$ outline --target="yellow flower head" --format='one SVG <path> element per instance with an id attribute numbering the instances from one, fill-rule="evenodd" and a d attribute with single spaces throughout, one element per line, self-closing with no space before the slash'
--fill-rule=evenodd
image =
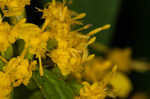
<path id="1" fill-rule="evenodd" d="M 32 38 L 29 44 L 29 49 L 30 53 L 35 54 L 36 54 L 37 57 L 42 56 L 46 56 L 44 55 L 47 50 L 47 42 L 49 38 L 49 33 L 47 32 L 42 32 L 44 33 L 41 33 L 37 36 Z"/>
<path id="2" fill-rule="evenodd" d="M 112 77 L 110 81 L 110 82 L 113 87 L 113 91 L 115 95 L 121 97 L 121 98 L 125 98 L 128 97 L 128 96 L 132 89 L 132 85 L 130 80 L 125 74 L 120 72 L 116 72 L 115 74 L 116 75 Z"/>
<path id="3" fill-rule="evenodd" d="M 25 21 L 27 20 L 23 19 L 21 20 L 13 27 L 12 32 L 17 35 L 17 38 L 22 39 L 25 41 L 26 47 L 30 50 L 28 51 L 32 54 L 36 54 L 36 56 L 44 56 L 45 51 L 46 53 L 47 47 L 47 42 L 49 38 L 49 33 L 47 32 L 42 32 L 40 28 L 37 25 L 29 23 L 25 23 Z"/>
<path id="4" fill-rule="evenodd" d="M 58 47 L 52 51 L 51 51 L 49 55 L 56 64 L 57 64 L 61 71 L 63 75 L 67 75 L 73 72 L 81 71 L 82 65 L 87 61 L 93 58 L 94 55 L 89 55 L 87 47 L 96 40 L 96 37 L 90 38 L 92 35 L 100 31 L 109 27 L 109 25 L 106 26 L 101 28 L 96 29 L 92 31 L 86 35 L 84 35 L 79 31 L 81 31 L 90 27 L 90 25 L 86 25 L 79 29 L 75 30 L 71 30 L 72 26 L 78 25 L 82 25 L 82 22 L 79 20 L 85 17 L 85 13 L 83 13 L 79 14 L 73 11 L 69 10 L 64 1 L 63 3 L 60 2 L 56 2 L 56 0 L 53 0 L 48 6 L 48 8 L 47 8 L 42 11 L 43 13 L 43 18 L 45 18 L 45 22 L 42 27 L 43 32 L 44 31 L 48 31 L 50 35 L 50 38 L 55 39 L 56 39 L 58 43 Z"/>
<path id="5" fill-rule="evenodd" d="M 30 4 L 30 0 L 0 0 L 0 7 L 2 10 L 5 16 L 19 16 L 23 13 L 25 9 L 24 10 L 25 5 L 29 5 Z"/>
<path id="6" fill-rule="evenodd" d="M 1 72 L 0 73 L 0 99 L 9 99 L 9 97 L 13 87 L 11 86 L 11 82 L 8 74 Z"/>
<path id="7" fill-rule="evenodd" d="M 68 8 L 65 3 L 64 1 L 64 3 L 58 2 L 55 1 L 57 0 L 53 0 L 52 3 L 49 4 L 47 9 L 44 9 L 43 12 L 43 19 L 44 17 L 46 19 L 45 23 L 43 27 L 44 29 L 48 24 L 51 28 L 52 29 L 56 28 L 57 29 L 53 31 L 61 31 L 63 30 L 62 34 L 66 34 L 71 28 L 70 26 L 76 24 L 80 24 L 82 23 L 76 20 L 83 18 L 85 15 L 85 13 L 79 14 L 79 15 L 76 13 L 68 9 Z"/>
<path id="8" fill-rule="evenodd" d="M 9 47 L 11 43 L 14 43 L 10 40 L 14 38 L 12 37 L 11 36 L 11 27 L 8 23 L 4 22 L 2 22 L 2 18 L 0 16 L 0 51 L 4 51 Z"/>
<path id="9" fill-rule="evenodd" d="M 13 31 L 16 35 L 17 33 L 17 36 L 19 39 L 23 39 L 25 42 L 26 43 L 28 44 L 32 39 L 33 37 L 37 37 L 40 33 L 40 29 L 37 25 L 29 23 L 26 23 L 26 19 L 25 18 L 21 20 L 14 26 Z"/>
<path id="10" fill-rule="evenodd" d="M 25 21 L 27 20 L 23 19 L 19 21 L 18 24 L 17 23 L 13 29 L 14 33 L 16 34 L 19 39 L 23 39 L 25 42 L 25 46 L 24 50 L 29 50 L 29 54 L 30 53 L 34 55 L 36 55 L 37 58 L 39 58 L 40 61 L 41 59 L 41 55 L 43 58 L 45 55 L 46 50 L 47 52 L 47 42 L 49 39 L 49 34 L 50 36 L 49 32 L 42 32 L 40 28 L 36 25 L 29 23 L 25 23 Z M 42 65 L 41 61 L 40 62 L 40 74 L 43 75 Z"/>
<path id="11" fill-rule="evenodd" d="M 73 55 L 73 53 L 69 52 L 72 50 L 70 49 L 63 49 L 65 50 L 61 49 L 55 49 L 57 50 L 53 50 L 51 54 L 50 55 L 50 56 L 55 63 L 57 63 L 57 64 L 61 71 L 63 75 L 67 75 L 71 73 L 71 72 L 75 72 L 80 71 L 81 67 L 80 65 L 81 61 L 81 57 L 77 54 Z"/>
<path id="12" fill-rule="evenodd" d="M 90 83 L 92 84 L 90 84 L 87 82 L 83 82 L 83 88 L 80 89 L 80 96 L 77 97 L 77 99 L 105 99 L 106 96 L 113 96 L 113 94 L 111 92 L 112 88 L 111 90 L 108 86 L 110 83 L 111 79 L 114 75 L 116 71 L 117 67 L 118 66 L 114 66 L 112 69 L 112 72 L 110 72 L 104 75 L 100 81 L 94 81 Z"/>
<path id="13" fill-rule="evenodd" d="M 83 82 L 83 88 L 80 89 L 80 96 L 76 97 L 76 99 L 105 99 L 105 98 L 107 94 L 105 91 L 105 87 L 100 84 L 101 83 L 96 82 L 90 85 L 88 82 Z"/>
<path id="14" fill-rule="evenodd" d="M 16 18 L 17 22 L 10 22 L 13 24 L 11 25 L 5 22 L 2 22 L 2 18 L 0 16 L 0 52 L 5 51 L 10 45 L 16 41 L 16 39 L 20 39 L 24 40 L 25 44 L 24 50 L 20 56 L 14 57 L 8 61 L 2 58 L 6 63 L 6 65 L 0 73 L 0 98 L 4 99 L 9 97 L 10 93 L 14 87 L 18 87 L 22 84 L 27 85 L 29 81 L 32 76 L 32 72 L 35 68 L 36 62 L 34 61 L 30 61 L 24 57 L 28 50 L 30 54 L 36 55 L 37 58 L 39 58 L 39 67 L 40 75 L 43 76 L 42 57 L 46 56 L 46 52 L 47 52 L 52 61 L 57 64 L 61 72 L 65 76 L 71 74 L 77 73 L 81 73 L 86 65 L 86 63 L 94 58 L 94 55 L 89 55 L 88 50 L 88 46 L 93 43 L 96 39 L 96 37 L 90 37 L 95 34 L 110 27 L 110 25 L 106 25 L 97 29 L 93 30 L 85 35 L 81 33 L 81 31 L 89 28 L 90 26 L 89 24 L 75 30 L 71 29 L 77 25 L 83 25 L 80 19 L 84 18 L 87 15 L 84 13 L 79 14 L 73 11 L 69 10 L 66 5 L 65 1 L 62 3 L 55 0 L 48 4 L 48 7 L 42 10 L 43 14 L 43 18 L 45 18 L 45 21 L 41 28 L 34 24 L 26 22 L 26 19 L 18 20 L 24 12 L 26 5 L 29 5 L 31 0 L 0 0 L 0 8 L 5 16 L 12 18 Z M 108 61 L 100 62 L 95 60 L 94 64 L 88 63 L 93 65 L 92 68 L 89 66 L 85 68 L 84 76 L 89 78 L 92 82 L 91 84 L 87 82 L 83 82 L 83 87 L 80 91 L 80 95 L 75 98 L 80 99 L 104 99 L 109 94 L 106 90 L 109 83 L 111 79 L 112 75 L 117 68 L 113 69 L 111 73 L 106 74 L 105 70 L 106 71 L 111 67 L 111 63 Z M 55 39 L 57 42 L 57 48 L 53 49 L 48 52 L 47 47 L 47 43 L 49 39 Z M 101 74 L 99 78 L 96 77 L 100 71 Z M 90 75 L 91 70 L 93 74 Z M 104 76 L 102 75 L 107 74 Z"/>
<path id="15" fill-rule="evenodd" d="M 8 65 L 4 67 L 4 72 L 9 75 L 11 83 L 12 83 L 14 87 L 18 86 L 23 83 L 25 85 L 27 85 L 32 75 L 32 72 L 35 67 L 35 62 L 34 62 L 30 64 L 28 60 L 26 59 L 20 58 L 22 57 L 16 57 L 18 58 L 13 58 L 9 61 Z"/>
<path id="16" fill-rule="evenodd" d="M 119 65 L 118 66 L 118 68 L 120 71 L 127 72 L 131 69 L 131 49 L 127 48 L 125 49 L 115 49 L 111 51 L 108 55 L 108 60 L 109 60 L 115 64 Z"/>
<path id="17" fill-rule="evenodd" d="M 104 78 L 106 74 L 107 75 L 110 71 L 112 67 L 113 66 L 111 62 L 107 60 L 105 60 L 101 58 L 95 57 L 97 58 L 95 58 L 87 63 L 85 66 L 84 72 L 82 74 L 83 78 L 87 80 L 95 82 L 95 81 L 99 81 L 103 79 L 103 76 Z"/>

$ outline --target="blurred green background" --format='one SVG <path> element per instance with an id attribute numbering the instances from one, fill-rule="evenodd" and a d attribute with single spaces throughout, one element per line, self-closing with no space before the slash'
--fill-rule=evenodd
<path id="1" fill-rule="evenodd" d="M 97 42 L 100 42 L 108 46 L 115 47 L 124 48 L 128 47 L 132 48 L 132 57 L 136 59 L 145 59 L 149 61 L 150 55 L 150 49 L 149 45 L 150 41 L 149 25 L 150 21 L 149 16 L 150 18 L 150 14 L 148 13 L 150 9 L 150 0 L 73 0 L 72 7 L 75 11 L 81 12 L 85 12 L 87 13 L 87 17 L 85 19 L 85 23 L 89 23 L 93 24 L 94 28 L 107 24 L 111 24 L 112 25 L 111 29 L 108 30 L 100 33 L 96 35 L 97 39 Z M 139 92 L 144 92 L 148 94 L 149 96 L 150 92 L 150 72 L 140 73 L 134 71 L 129 75 L 133 83 L 134 89 L 128 98 L 130 99 L 134 93 Z"/>
<path id="2" fill-rule="evenodd" d="M 85 12 L 87 15 L 85 19 L 85 23 L 88 23 L 93 24 L 93 28 L 99 27 L 104 25 L 107 24 L 111 24 L 112 26 L 113 27 L 109 30 L 102 32 L 98 34 L 97 35 L 97 41 L 98 41 L 104 44 L 110 44 L 111 38 L 112 40 L 111 36 L 112 38 L 112 33 L 114 32 L 116 24 L 117 18 L 117 14 L 119 11 L 120 6 L 121 2 L 121 0 L 110 0 L 112 1 L 108 0 L 73 0 L 72 6 L 70 7 L 76 11 L 81 12 Z"/>

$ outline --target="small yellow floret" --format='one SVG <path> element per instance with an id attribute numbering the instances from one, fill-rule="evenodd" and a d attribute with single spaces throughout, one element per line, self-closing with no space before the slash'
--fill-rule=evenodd
<path id="1" fill-rule="evenodd" d="M 88 32 L 88 36 L 90 36 L 102 31 L 107 29 L 110 28 L 111 25 L 110 24 L 106 24 L 108 25 L 104 25 L 103 27 L 95 28 L 97 29 L 93 30 L 89 33 Z"/>
<path id="2" fill-rule="evenodd" d="M 109 61 L 105 60 L 101 58 L 95 57 L 97 58 L 92 59 L 91 61 L 87 62 L 85 66 L 84 71 L 82 74 L 83 78 L 85 79 L 93 82 L 102 80 L 105 75 L 108 74 L 108 71 L 109 73 L 112 67 L 112 63 Z"/>
<path id="3" fill-rule="evenodd" d="M 80 96 L 76 97 L 76 99 L 105 99 L 105 98 L 107 94 L 106 94 L 104 86 L 103 87 L 100 83 L 96 82 L 90 85 L 88 82 L 83 82 L 83 88 L 81 88 L 80 92 Z"/>
<path id="4" fill-rule="evenodd" d="M 32 72 L 35 66 L 35 62 L 33 65 L 33 63 L 29 64 L 29 61 L 27 59 L 23 59 L 20 57 L 16 57 L 18 58 L 13 58 L 9 61 L 8 65 L 4 67 L 4 72 L 9 75 L 11 83 L 12 83 L 14 87 L 18 86 L 23 83 L 25 85 L 27 85 L 32 75 Z"/>
<path id="5" fill-rule="evenodd" d="M 0 73 L 0 99 L 9 99 L 10 94 L 13 88 L 11 85 L 11 82 L 8 74 L 1 72 Z"/>
<path id="6" fill-rule="evenodd" d="M 110 52 L 108 55 L 108 60 L 109 60 L 113 63 L 118 65 L 118 70 L 125 72 L 128 72 L 131 68 L 131 60 L 132 62 L 131 57 L 131 49 L 127 48 L 128 49 L 115 49 L 111 51 Z"/>
<path id="7" fill-rule="evenodd" d="M 13 43 L 15 42 L 11 40 L 14 39 L 14 35 L 13 37 L 11 31 L 11 26 L 7 23 L 6 22 L 2 22 L 1 18 L 0 21 L 1 19 L 0 26 L 0 51 L 4 51 L 9 47 L 11 43 Z"/>
<path id="8" fill-rule="evenodd" d="M 114 92 L 116 96 L 118 96 L 122 98 L 124 98 L 128 97 L 128 96 L 132 89 L 132 85 L 130 79 L 124 74 L 120 72 L 116 72 L 115 74 L 116 75 L 112 77 L 110 81 L 111 85 L 112 83 L 113 88 L 113 92 Z"/>

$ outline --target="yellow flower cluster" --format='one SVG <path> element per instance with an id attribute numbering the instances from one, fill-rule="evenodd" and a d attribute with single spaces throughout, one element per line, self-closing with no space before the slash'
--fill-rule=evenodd
<path id="1" fill-rule="evenodd" d="M 82 74 L 83 78 L 89 81 L 100 81 L 107 73 L 107 72 L 111 67 L 112 66 L 107 64 L 109 63 L 116 64 L 118 68 L 118 70 L 115 74 L 115 76 L 111 78 L 110 83 L 111 84 L 113 89 L 112 91 L 114 95 L 124 99 L 128 97 L 133 88 L 132 83 L 129 77 L 128 78 L 128 73 L 133 70 L 139 72 L 144 72 L 149 70 L 149 63 L 145 61 L 141 60 L 137 59 L 139 60 L 132 59 L 131 55 L 132 53 L 131 48 L 123 48 L 125 49 L 117 48 L 113 48 L 113 49 L 106 46 L 102 44 L 97 42 L 97 43 L 92 44 L 92 48 L 93 48 L 98 51 L 104 54 L 105 56 L 106 57 L 96 58 L 89 63 L 85 70 Z M 147 99 L 147 97 L 142 94 L 141 96 L 141 93 L 138 97 L 138 95 L 134 96 L 135 99 L 142 99 L 146 98 Z M 79 79 L 81 79 L 81 75 L 77 75 Z M 103 68 L 104 67 L 106 68 Z"/>
<path id="2" fill-rule="evenodd" d="M 100 83 L 96 82 L 91 85 L 87 82 L 83 82 L 83 86 L 85 87 L 81 88 L 80 92 L 80 96 L 78 97 L 75 98 L 77 99 L 105 99 L 105 98 L 107 94 L 105 90 L 105 86 Z"/>
<path id="3" fill-rule="evenodd" d="M 107 57 L 103 58 L 104 57 L 96 57 L 90 61 L 86 63 L 85 68 L 84 66 L 84 71 L 81 73 L 75 74 L 75 77 L 80 81 L 85 80 L 93 83 L 94 84 L 96 82 L 100 82 L 109 75 L 110 75 L 111 77 L 107 83 L 112 86 L 112 90 L 111 91 L 114 96 L 117 96 L 122 98 L 126 98 L 132 90 L 132 84 L 130 80 L 126 74 L 123 72 L 127 72 L 131 70 L 131 51 L 128 47 L 127 49 L 116 49 L 109 51 L 108 50 Z M 114 63 L 115 64 L 116 64 L 118 68 L 118 70 L 119 71 L 115 72 L 115 76 L 111 76 L 110 74 L 109 73 Z M 108 95 L 107 93 L 106 95 Z"/>
<path id="4" fill-rule="evenodd" d="M 91 59 L 94 55 L 88 55 L 88 53 L 87 46 L 95 41 L 96 38 L 95 37 L 91 38 L 90 36 L 102 30 L 109 28 L 109 25 L 105 26 L 106 27 L 99 28 L 91 32 L 86 35 L 81 34 L 80 31 L 88 28 L 91 25 L 87 25 L 81 28 L 76 30 L 72 30 L 71 28 L 76 25 L 83 25 L 81 24 L 83 23 L 78 20 L 81 19 L 85 16 L 85 13 L 78 14 L 68 9 L 68 7 L 64 4 L 66 3 L 55 2 L 57 1 L 53 0 L 53 2 L 48 5 L 48 8 L 43 10 L 43 18 L 45 18 L 46 19 L 44 24 L 42 28 L 42 30 L 46 30 L 49 31 L 50 35 L 50 38 L 55 39 L 56 39 L 58 43 L 58 47 L 50 52 L 49 55 L 56 64 L 57 64 L 61 71 L 63 75 L 67 75 L 73 72 L 76 72 L 81 71 L 83 63 Z"/>
<path id="5" fill-rule="evenodd" d="M 29 81 L 32 76 L 32 71 L 35 69 L 36 61 L 30 61 L 24 57 L 28 52 L 31 54 L 36 56 L 39 60 L 39 67 L 40 75 L 43 76 L 44 74 L 42 63 L 42 58 L 48 55 L 54 63 L 56 63 L 61 72 L 65 76 L 71 74 L 79 73 L 83 71 L 84 67 L 89 60 L 93 59 L 94 55 L 89 55 L 87 47 L 97 39 L 93 35 L 103 30 L 108 29 L 111 25 L 106 25 L 102 27 L 96 29 L 90 32 L 85 35 L 81 33 L 81 31 L 89 28 L 90 26 L 89 24 L 75 30 L 71 29 L 77 25 L 84 25 L 80 20 L 85 17 L 86 14 L 84 13 L 79 14 L 73 11 L 69 10 L 65 3 L 57 2 L 54 0 L 48 5 L 48 7 L 43 10 L 38 10 L 43 12 L 43 17 L 45 20 L 41 28 L 36 25 L 31 23 L 27 23 L 25 18 L 20 19 L 14 23 L 16 24 L 11 25 L 6 22 L 4 22 L 2 17 L 0 17 L 0 52 L 3 52 L 7 50 L 7 48 L 17 40 L 20 39 L 24 40 L 25 46 L 23 51 L 19 57 L 11 58 L 8 62 L 0 56 L 0 59 L 4 61 L 5 65 L 0 73 L 0 99 L 8 99 L 13 88 L 18 86 L 21 84 L 28 85 Z M 108 73 L 106 77 L 101 79 L 101 82 L 97 82 L 96 79 L 91 85 L 87 82 L 83 83 L 84 87 L 80 91 L 80 96 L 75 98 L 82 99 L 104 99 L 107 94 L 106 90 L 106 86 L 110 80 L 112 73 Z M 0 0 L 0 7 L 5 16 L 16 16 L 16 18 L 23 14 L 25 5 L 30 5 L 30 0 Z M 57 47 L 49 51 L 47 48 L 47 42 L 52 39 L 57 41 Z M 105 62 L 101 64 L 106 65 L 100 69 L 104 71 L 110 66 L 110 62 Z M 85 75 L 91 70 L 87 68 L 88 72 L 85 70 Z M 91 76 L 92 80 L 95 78 Z"/>
<path id="6" fill-rule="evenodd" d="M 29 80 L 32 76 L 32 71 L 34 70 L 36 62 L 34 60 L 32 63 L 28 63 L 30 62 L 26 59 L 20 58 L 22 57 L 18 57 L 16 58 L 12 58 L 4 68 L 3 70 L 5 74 L 6 73 L 8 76 L 9 74 L 10 80 L 12 83 L 13 87 L 17 87 L 18 86 L 22 83 L 25 85 L 27 85 L 29 81 Z"/>
<path id="7" fill-rule="evenodd" d="M 12 88 L 10 79 L 9 75 L 3 72 L 0 72 L 0 99 L 9 99 L 10 95 L 11 92 L 13 88 Z"/>
<path id="8" fill-rule="evenodd" d="M 30 0 L 0 0 L 0 7 L 2 10 L 5 16 L 19 16 L 23 13 L 25 9 L 24 10 L 25 5 L 29 5 L 30 4 Z"/>
<path id="9" fill-rule="evenodd" d="M 13 58 L 8 61 L 5 59 L 1 57 L 1 60 L 5 62 L 5 67 L 4 65 L 2 71 L 0 71 L 0 99 L 9 99 L 11 91 L 13 90 L 13 87 L 16 87 L 22 84 L 26 85 L 28 84 L 30 79 L 32 76 L 32 72 L 35 68 L 36 63 L 35 61 L 29 62 L 29 60 L 28 59 L 24 59 L 24 57 L 26 53 L 26 49 L 21 53 L 23 54 L 17 57 L 18 58 Z M 6 22 L 3 22 L 3 18 L 4 17 L 0 16 L 0 52 L 5 52 L 9 46 L 10 47 L 17 39 L 24 39 L 22 40 L 26 41 L 26 45 L 29 49 L 29 46 L 31 39 L 30 40 L 26 40 L 30 38 L 30 35 L 30 34 L 28 34 L 28 37 L 26 37 L 27 35 L 25 34 L 31 33 L 31 35 L 34 35 L 34 33 L 37 33 L 38 29 L 40 30 L 36 25 L 25 23 L 25 19 L 21 20 L 17 23 L 15 25 L 11 25 Z M 25 5 L 29 4 L 30 2 L 30 0 L 3 0 L 1 1 L 0 2 L 0 7 L 2 10 L 4 14 L 4 16 L 17 16 L 21 15 L 24 10 Z M 35 48 L 34 45 L 33 47 Z M 33 49 L 32 47 L 31 50 Z"/>
<path id="10" fill-rule="evenodd" d="M 85 67 L 85 70 L 82 75 L 83 77 L 84 78 L 89 81 L 93 81 L 94 82 L 102 80 L 102 79 L 106 74 L 110 72 L 110 70 L 112 67 L 113 66 L 111 62 L 98 57 L 94 58 L 93 60 L 89 61 Z"/>
<path id="11" fill-rule="evenodd" d="M 4 98 L 0 98 L 2 99 L 9 98 L 9 96 L 14 86 L 15 87 L 16 87 L 22 84 L 26 85 L 28 84 L 30 79 L 32 76 L 32 72 L 35 68 L 36 62 L 34 61 L 30 63 L 29 62 L 27 59 L 23 59 L 23 58 L 19 56 L 20 57 L 14 58 L 12 58 L 8 63 L 7 62 L 5 67 L 4 65 L 3 71 L 0 72 L 0 97 L 6 97 Z"/>
<path id="12" fill-rule="evenodd" d="M 15 42 L 15 40 L 13 39 L 15 39 L 11 31 L 11 27 L 12 28 L 7 22 L 2 22 L 2 18 L 0 14 L 0 43 L 1 47 L 0 45 L 0 51 L 5 51 L 11 44 Z"/>
<path id="13" fill-rule="evenodd" d="M 113 77 L 115 77 L 115 73 L 117 68 L 117 66 L 115 66 L 113 67 L 111 72 L 107 72 L 107 74 L 105 71 L 101 71 L 99 67 L 99 69 L 101 72 L 105 72 L 105 75 L 102 76 L 100 80 L 95 80 L 95 78 L 93 82 L 92 80 L 88 82 L 86 81 L 83 82 L 83 86 L 80 90 L 80 95 L 75 98 L 78 99 L 105 99 L 107 95 L 108 96 L 114 97 L 113 92 L 112 94 L 112 90 L 113 89 L 109 88 L 109 86 Z M 88 75 L 92 74 L 93 76 L 95 72 L 96 71 L 90 71 L 92 72 L 87 72 L 89 73 Z M 84 77 L 85 79 L 89 77 Z M 98 74 L 97 76 L 99 76 Z M 96 78 L 96 75 L 95 76 Z M 92 83 L 89 83 L 90 82 Z"/>
<path id="14" fill-rule="evenodd" d="M 107 57 L 109 61 L 113 62 L 113 63 L 118 65 L 118 69 L 121 71 L 125 72 L 129 72 L 131 69 L 131 60 L 132 62 L 131 55 L 131 49 L 130 48 L 122 49 L 117 48 L 115 49 L 114 49 L 108 53 L 108 57 Z"/>
<path id="15" fill-rule="evenodd" d="M 131 68 L 131 50 L 129 49 L 122 49 L 124 50 L 119 49 L 115 49 L 108 52 L 106 58 L 100 57 L 96 57 L 85 64 L 84 71 L 83 71 L 80 73 L 75 74 L 75 76 L 81 83 L 84 80 L 91 82 L 92 82 L 92 84 L 99 82 L 102 82 L 104 78 L 105 78 L 109 75 L 111 76 L 109 79 L 107 83 L 107 84 L 112 86 L 112 90 L 111 91 L 113 95 L 113 96 L 117 96 L 122 98 L 126 98 L 128 96 L 132 89 L 132 84 L 130 80 L 124 72 L 128 72 Z M 109 73 L 113 65 L 111 64 L 117 64 L 118 70 L 119 71 L 115 72 L 115 76 L 112 76 Z M 97 99 L 101 99 L 103 98 L 99 98 Z M 105 94 L 108 95 L 108 93 Z M 80 94 L 82 94 L 81 92 Z"/>
<path id="16" fill-rule="evenodd" d="M 110 83 L 113 87 L 113 93 L 117 96 L 123 98 L 129 97 L 128 96 L 129 94 L 132 90 L 133 89 L 131 81 L 126 74 L 125 74 L 121 72 L 116 72 L 115 76 L 113 77 L 112 78 L 110 82 Z"/>

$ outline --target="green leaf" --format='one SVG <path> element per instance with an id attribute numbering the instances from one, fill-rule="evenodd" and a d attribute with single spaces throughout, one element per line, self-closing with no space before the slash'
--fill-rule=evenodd
<path id="1" fill-rule="evenodd" d="M 17 40 L 14 46 L 14 50 L 15 56 L 17 56 L 21 55 L 21 54 L 24 49 L 25 44 L 24 40 L 20 39 L 18 40 Z M 29 59 L 30 60 L 34 59 L 33 58 L 33 54 L 29 53 L 29 52 L 28 50 L 25 56 L 25 58 Z"/>
<path id="2" fill-rule="evenodd" d="M 67 83 L 72 89 L 74 93 L 77 97 L 78 94 L 79 96 L 80 88 L 84 87 L 82 85 L 75 80 L 69 80 Z"/>
<path id="3" fill-rule="evenodd" d="M 12 56 L 13 58 L 13 46 L 11 45 L 12 46 L 8 47 L 6 51 L 2 52 L 1 51 L 1 56 L 5 58 L 7 60 L 9 60 Z M 0 70 L 2 70 L 4 65 L 6 64 L 1 60 L 0 61 Z"/>
<path id="4" fill-rule="evenodd" d="M 0 72 L 2 70 L 5 63 L 1 60 L 0 61 Z"/>
<path id="5" fill-rule="evenodd" d="M 73 99 L 74 97 L 73 91 L 72 90 L 69 85 L 66 84 L 65 81 L 60 78 L 59 79 L 57 75 L 56 77 L 56 74 L 50 71 L 46 70 L 44 72 L 44 76 L 41 77 L 39 74 L 39 72 L 35 72 L 33 75 L 33 78 L 37 84 L 41 91 L 41 92 L 46 99 Z"/>
<path id="6" fill-rule="evenodd" d="M 33 76 L 30 80 L 29 84 L 26 86 L 29 90 L 33 91 L 37 89 L 38 89 L 38 87 L 33 79 Z"/>
<path id="7" fill-rule="evenodd" d="M 54 39 L 49 39 L 47 42 L 47 47 L 48 51 L 50 51 L 56 48 L 57 46 L 57 41 Z"/>
<path id="8" fill-rule="evenodd" d="M 13 46 L 14 48 L 14 54 L 15 56 L 19 56 L 22 52 L 24 48 L 25 44 L 24 40 L 20 39 L 18 40 L 17 40 Z"/>
<path id="9" fill-rule="evenodd" d="M 34 55 L 30 53 L 29 52 L 28 50 L 25 56 L 25 58 L 29 59 L 27 60 L 32 60 Z"/>
<path id="10" fill-rule="evenodd" d="M 13 55 L 13 49 L 12 44 L 11 46 L 7 48 L 8 49 L 0 54 L 6 59 L 9 60 Z"/>
<path id="11" fill-rule="evenodd" d="M 13 90 L 10 94 L 10 99 L 14 99 L 14 92 Z"/>
<path id="12" fill-rule="evenodd" d="M 59 68 L 57 67 L 53 67 L 55 68 L 51 69 L 51 72 L 55 74 L 56 78 L 60 78 L 64 80 L 65 80 L 65 78 L 62 74 Z"/>
<path id="13" fill-rule="evenodd" d="M 12 99 L 29 99 L 30 95 L 31 97 L 32 91 L 27 88 L 26 86 L 22 85 L 21 86 L 14 88 L 13 93 Z"/>
<path id="14" fill-rule="evenodd" d="M 28 98 L 31 99 L 44 99 L 44 98 L 41 93 L 40 91 L 36 91 Z"/>

